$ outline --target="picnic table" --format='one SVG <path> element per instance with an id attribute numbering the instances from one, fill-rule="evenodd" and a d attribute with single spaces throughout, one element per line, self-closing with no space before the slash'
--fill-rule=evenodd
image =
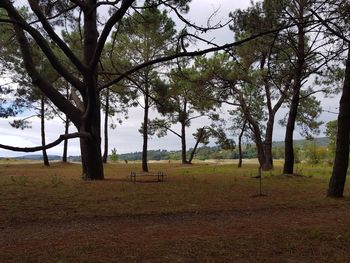
<path id="1" fill-rule="evenodd" d="M 136 172 L 132 171 L 130 174 L 130 181 L 134 183 L 136 183 L 136 178 L 138 177 L 145 176 L 150 176 L 157 177 L 157 182 L 163 182 L 165 174 L 164 173 L 160 171 L 156 172 Z"/>

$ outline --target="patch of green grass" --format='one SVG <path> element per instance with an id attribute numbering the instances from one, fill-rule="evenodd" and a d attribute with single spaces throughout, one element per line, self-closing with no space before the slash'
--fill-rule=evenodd
<path id="1" fill-rule="evenodd" d="M 80 179 L 80 165 L 55 163 L 50 167 L 45 167 L 40 164 L 15 164 L 1 166 L 0 184 L 2 191 L 1 206 L 5 208 L 5 212 L 0 218 L 8 220 L 13 217 L 20 216 L 32 218 L 50 218 L 60 216 L 90 215 L 92 214 L 111 215 L 127 213 L 140 213 L 171 212 L 218 209 L 227 209 L 258 203 L 266 206 L 279 205 L 287 203 L 297 205 L 301 202 L 323 201 L 328 179 L 322 167 L 313 167 L 305 166 L 304 170 L 305 174 L 313 176 L 287 178 L 279 174 L 281 167 L 277 166 L 272 172 L 263 172 L 262 186 L 263 192 L 269 196 L 262 200 L 253 199 L 252 196 L 258 193 L 259 181 L 251 177 L 257 174 L 257 164 L 247 164 L 239 169 L 233 164 L 201 164 L 187 165 L 162 163 L 150 164 L 151 171 L 164 171 L 167 175 L 165 182 L 161 183 L 147 182 L 153 179 L 145 178 L 135 184 L 128 181 L 129 172 L 140 170 L 140 164 L 136 163 L 130 164 L 109 164 L 105 166 L 106 181 L 86 182 Z M 45 207 L 45 211 L 39 211 L 38 207 Z M 16 216 L 15 208 L 21 209 Z M 25 210 L 34 212 L 26 215 Z M 9 206 L 11 213 L 6 213 Z"/>
<path id="2" fill-rule="evenodd" d="M 119 262 L 135 262 L 139 261 L 162 262 L 190 261 L 197 262 L 254 262 L 258 259 L 269 259 L 273 262 L 330 262 L 346 262 L 350 239 L 350 233 L 347 225 L 335 222 L 331 227 L 326 219 L 316 226 L 293 223 L 296 213 L 303 213 L 308 217 L 314 216 L 307 211 L 329 211 L 349 211 L 349 198 L 338 200 L 325 198 L 330 169 L 322 166 L 298 166 L 302 176 L 285 176 L 281 174 L 282 163 L 276 162 L 274 171 L 263 172 L 262 187 L 265 197 L 253 197 L 259 191 L 259 179 L 251 178 L 257 174 L 258 165 L 253 163 L 245 164 L 240 170 L 235 164 L 205 163 L 196 163 L 192 165 L 182 165 L 178 163 L 150 163 L 150 171 L 164 171 L 167 175 L 164 183 L 153 182 L 153 178 L 142 178 L 135 184 L 127 179 L 131 171 L 140 171 L 140 163 L 114 163 L 105 165 L 105 180 L 90 182 L 81 180 L 81 165 L 54 163 L 49 168 L 39 164 L 8 163 L 0 165 L 0 186 L 2 196 L 0 200 L 0 226 L 5 227 L 22 223 L 31 229 L 31 222 L 37 223 L 40 229 L 45 223 L 51 227 L 60 222 L 89 222 L 89 227 L 94 225 L 94 220 L 98 218 L 138 218 L 139 216 L 170 215 L 156 225 L 141 225 L 132 236 L 121 236 L 117 226 L 112 233 L 113 225 L 102 225 L 106 228 L 69 235 L 72 240 L 68 240 L 64 227 L 60 237 L 50 236 L 44 241 L 39 237 L 33 236 L 38 246 L 35 251 L 26 251 L 19 248 L 16 254 L 0 253 L 0 260 L 16 262 L 101 262 L 101 254 L 106 259 L 115 259 L 117 254 Z M 193 230 L 185 227 L 182 232 L 172 228 L 172 217 L 188 214 L 200 215 L 192 225 L 195 229 L 191 235 L 187 235 L 186 231 Z M 174 236 L 170 235 L 164 229 L 164 238 L 159 236 L 163 227 L 169 227 Z M 135 228 L 139 221 L 134 220 L 134 225 L 127 222 L 127 227 Z M 181 226 L 189 222 L 180 218 L 177 224 Z M 209 227 L 207 216 L 215 214 Z M 280 216 L 288 213 L 283 222 L 276 215 Z M 94 235 L 94 231 L 100 231 L 104 236 Z M 148 228 L 148 240 L 143 236 Z M 237 227 L 231 234 L 226 233 Z M 350 194 L 347 186 L 346 194 Z M 226 213 L 232 216 L 226 218 Z M 334 257 L 335 252 L 341 251 Z"/>

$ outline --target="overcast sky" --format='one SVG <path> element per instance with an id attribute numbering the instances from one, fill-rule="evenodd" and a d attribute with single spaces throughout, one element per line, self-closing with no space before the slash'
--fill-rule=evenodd
<path id="1" fill-rule="evenodd" d="M 142 147 L 142 138 L 138 130 L 141 124 L 143 113 L 141 108 L 132 108 L 129 112 L 129 118 L 126 120 L 114 130 L 109 130 L 109 149 L 116 148 L 119 153 L 141 151 Z M 207 19 L 215 10 L 220 9 L 214 19 L 213 24 L 219 21 L 223 23 L 227 21 L 229 12 L 239 8 L 244 8 L 250 5 L 250 0 L 192 0 L 190 12 L 186 16 L 198 25 L 206 25 Z M 3 144 L 24 147 L 31 147 L 40 145 L 40 136 L 39 132 L 40 126 L 39 118 L 32 119 L 32 129 L 18 130 L 13 128 L 8 124 L 13 118 L 8 119 L 0 119 L 0 143 Z M 180 150 L 180 142 L 179 138 L 170 134 L 164 138 L 153 137 L 149 142 L 149 149 L 155 149 Z M 61 119 L 48 120 L 46 127 L 47 143 L 57 139 L 60 134 L 64 133 L 64 128 Z M 226 28 L 206 36 L 209 39 L 214 40 L 219 44 L 224 44 L 233 41 L 233 33 Z M 191 134 L 195 131 L 195 129 L 209 123 L 206 119 L 196 119 L 187 133 L 188 147 L 193 147 L 194 141 Z M 322 99 L 322 105 L 325 110 L 334 112 L 338 112 L 339 97 L 331 99 Z M 80 155 L 80 152 L 78 139 L 69 140 L 69 155 Z M 274 141 L 283 140 L 285 130 L 276 123 L 274 134 Z M 0 157 L 7 157 L 23 155 L 23 153 L 7 151 L 0 148 Z M 326 122 L 337 118 L 336 115 L 326 112 L 320 118 Z M 62 147 L 58 146 L 48 150 L 48 154 L 62 154 Z M 287 112 L 287 109 L 283 109 L 276 118 L 279 118 Z M 295 135 L 296 139 L 301 138 L 296 130 Z M 70 132 L 76 131 L 72 125 Z M 202 43 L 201 48 L 206 47 Z M 319 136 L 324 136 L 322 132 Z M 0 79 L 0 83 L 4 81 Z"/>

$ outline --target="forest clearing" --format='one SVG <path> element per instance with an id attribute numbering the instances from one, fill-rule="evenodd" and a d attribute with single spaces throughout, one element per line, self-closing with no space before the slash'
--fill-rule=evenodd
<path id="1" fill-rule="evenodd" d="M 350 262 L 350 191 L 348 182 L 350 156 L 350 0 L 255 0 L 138 0 L 66 0 L 62 1 L 42 0 L 0 0 L 0 263 L 21 262 L 267 262 Z"/>
<path id="2" fill-rule="evenodd" d="M 350 199 L 346 197 L 341 199 L 326 198 L 327 185 L 332 166 L 326 165 L 301 165 L 296 167 L 299 176 L 281 176 L 282 164 L 276 162 L 275 169 L 262 174 L 262 192 L 265 196 L 259 196 L 259 181 L 256 177 L 258 164 L 249 163 L 238 169 L 236 164 L 215 162 L 184 165 L 175 162 L 169 163 L 149 163 L 151 171 L 163 171 L 167 175 L 164 182 L 156 182 L 151 178 L 140 179 L 136 184 L 129 181 L 129 173 L 140 169 L 140 163 L 113 163 L 105 165 L 106 180 L 92 182 L 80 180 L 80 165 L 55 163 L 48 167 L 38 164 L 2 160 L 0 166 L 0 187 L 2 197 L 0 201 L 0 262 L 279 262 L 347 262 L 350 257 Z"/>

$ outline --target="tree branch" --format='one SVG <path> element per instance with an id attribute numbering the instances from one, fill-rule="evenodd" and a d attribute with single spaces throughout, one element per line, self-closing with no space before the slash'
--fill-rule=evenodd
<path id="1" fill-rule="evenodd" d="M 103 29 L 100 37 L 98 41 L 96 49 L 90 64 L 89 66 L 90 70 L 91 68 L 95 68 L 98 63 L 99 60 L 106 41 L 113 27 L 116 23 L 122 19 L 128 9 L 135 1 L 136 0 L 125 0 L 123 1 L 122 2 L 121 7 L 114 13 L 106 23 Z"/>
<path id="2" fill-rule="evenodd" d="M 80 113 L 78 109 L 73 105 L 59 92 L 52 86 L 52 84 L 45 80 L 39 73 L 35 68 L 35 66 L 28 41 L 24 33 L 23 29 L 15 25 L 14 24 L 14 28 L 16 35 L 21 51 L 24 65 L 28 73 L 32 80 L 32 83 L 40 89 L 59 109 L 63 112 L 67 114 L 74 124 L 78 127 L 80 124 Z"/>
<path id="3" fill-rule="evenodd" d="M 45 149 L 49 149 L 56 146 L 62 142 L 63 140 L 77 138 L 90 138 L 91 135 L 89 133 L 85 133 L 79 132 L 81 133 L 76 133 L 60 135 L 58 139 L 51 143 L 44 146 L 32 147 L 17 147 L 0 144 L 0 148 L 12 151 L 21 152 L 33 152 L 40 151 Z"/>
<path id="4" fill-rule="evenodd" d="M 8 13 L 10 19 L 0 19 L 0 23 L 10 23 L 19 27 L 28 32 L 33 38 L 50 62 L 54 69 L 58 71 L 63 77 L 80 91 L 83 92 L 83 83 L 78 79 L 73 76 L 66 68 L 66 67 L 61 64 L 56 56 L 48 44 L 48 41 L 41 35 L 39 31 L 29 25 L 17 11 L 13 5 L 8 0 L 0 1 L 0 7 L 3 7 Z"/>
<path id="5" fill-rule="evenodd" d="M 162 128 L 164 128 L 172 133 L 180 138 L 182 138 L 182 136 L 178 133 L 172 129 L 165 126 Z"/>
<path id="6" fill-rule="evenodd" d="M 115 1 L 111 1 L 113 2 L 107 1 L 101 1 L 96 4 L 95 8 L 96 8 L 103 5 L 111 5 L 113 6 L 119 3 L 121 0 L 117 0 Z"/>
<path id="7" fill-rule="evenodd" d="M 192 23 L 187 19 L 181 15 L 177 8 L 167 3 L 165 2 L 167 1 L 160 1 L 163 5 L 169 8 L 173 11 L 174 11 L 177 17 L 184 23 L 188 26 L 197 30 L 204 32 L 211 30 L 219 29 L 224 27 L 228 24 L 232 22 L 232 19 L 224 24 L 222 26 L 219 22 L 217 25 L 213 26 L 207 25 L 209 26 L 205 27 L 198 26 Z M 218 11 L 216 11 L 210 16 L 209 20 L 209 22 L 212 17 Z"/>
<path id="8" fill-rule="evenodd" d="M 44 15 L 41 11 L 37 1 L 29 0 L 29 5 L 30 3 L 31 8 L 36 15 L 43 26 L 43 27 L 48 34 L 51 38 L 60 48 L 70 60 L 82 74 L 86 72 L 86 68 L 66 44 L 55 32 Z"/>
<path id="9" fill-rule="evenodd" d="M 346 42 L 346 43 L 350 44 L 350 40 L 346 38 L 346 37 L 329 26 L 328 23 L 329 21 L 324 20 L 323 18 L 314 11 L 312 10 L 310 10 L 311 12 L 330 32 Z"/>
<path id="10" fill-rule="evenodd" d="M 163 57 L 148 61 L 141 64 L 123 73 L 118 77 L 111 81 L 99 87 L 99 91 L 110 86 L 117 83 L 128 76 L 142 69 L 151 65 L 172 60 L 177 58 L 184 57 L 191 57 L 200 56 L 209 53 L 236 47 L 250 41 L 263 36 L 275 33 L 295 25 L 294 25 L 289 25 L 257 34 L 241 40 L 231 43 L 223 45 L 205 49 L 197 51 L 189 52 L 186 51 Z"/>

